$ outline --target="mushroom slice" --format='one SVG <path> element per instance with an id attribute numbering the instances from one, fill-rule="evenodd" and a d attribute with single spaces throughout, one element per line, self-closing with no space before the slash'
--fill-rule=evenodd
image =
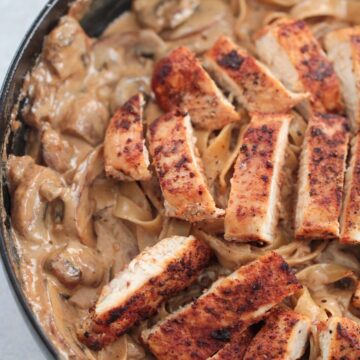
<path id="1" fill-rule="evenodd" d="M 34 165 L 35 163 L 33 158 L 29 156 L 23 156 L 19 157 L 12 155 L 10 155 L 8 160 L 7 167 L 7 173 L 9 182 L 9 186 L 11 193 L 15 190 L 22 180 L 26 171 L 29 167 Z"/>
<path id="2" fill-rule="evenodd" d="M 257 51 L 260 57 L 270 68 L 273 72 L 291 91 L 298 92 L 309 92 L 311 95 L 310 101 L 305 101 L 301 109 L 304 115 L 309 118 L 311 111 L 330 112 L 343 112 L 344 108 L 341 96 L 340 85 L 331 63 L 327 58 L 320 45 L 317 41 L 304 21 L 301 21 L 284 18 L 267 26 L 258 33 L 256 40 L 256 45 Z"/>
<path id="3" fill-rule="evenodd" d="M 217 209 L 214 200 L 211 195 L 207 186 L 204 173 L 200 159 L 199 159 L 189 115 L 178 110 L 176 110 L 160 117 L 151 124 L 149 130 L 149 136 L 150 150 L 163 194 L 165 201 L 165 210 L 167 216 L 180 218 L 190 222 L 194 222 L 218 217 L 224 214 L 223 210 Z"/>
<path id="4" fill-rule="evenodd" d="M 286 112 L 299 103 L 307 98 L 307 94 L 298 94 L 288 91 L 284 86 L 266 67 L 251 56 L 243 49 L 234 44 L 229 38 L 222 36 L 217 41 L 212 48 L 205 54 L 204 65 L 210 73 L 214 75 L 218 83 L 232 94 L 234 94 L 240 103 L 250 112 L 256 111 L 263 112 Z"/>
<path id="5" fill-rule="evenodd" d="M 142 94 L 137 94 L 129 99 L 125 104 L 116 111 L 109 124 L 105 135 L 104 146 L 104 151 L 105 171 L 107 175 L 123 181 L 132 181 L 149 180 L 152 176 L 148 169 L 149 163 L 149 158 L 145 143 L 143 132 L 143 112 L 144 100 Z"/>
<path id="6" fill-rule="evenodd" d="M 242 360 L 245 353 L 250 343 L 254 336 L 251 330 L 248 329 L 239 333 L 235 333 L 232 338 L 230 343 L 228 343 L 212 357 L 208 360 Z"/>
<path id="7" fill-rule="evenodd" d="M 187 305 L 169 316 L 149 330 L 143 331 L 142 338 L 157 359 L 166 360 L 176 360 L 207 359 L 223 348 L 225 344 L 233 339 L 234 333 L 243 331 L 263 318 L 271 308 L 301 288 L 301 286 L 287 264 L 280 255 L 271 252 L 255 261 L 240 268 L 226 278 L 222 278 L 215 282 L 209 290 L 192 303 Z"/>
<path id="8" fill-rule="evenodd" d="M 321 360 L 343 359 L 352 360 L 356 360 L 360 358 L 360 326 L 356 323 L 348 318 L 336 317 L 332 317 L 327 322 L 325 328 L 321 329 L 319 337 L 321 352 Z"/>
<path id="9" fill-rule="evenodd" d="M 164 111 L 170 111 L 177 107 L 189 112 L 193 122 L 196 127 L 213 130 L 214 129 L 219 129 L 232 122 L 240 121 L 240 115 L 234 108 L 230 102 L 226 99 L 191 51 L 184 47 L 179 47 L 158 62 L 155 67 L 152 79 L 152 88 L 156 96 L 157 101 Z"/>
<path id="10" fill-rule="evenodd" d="M 201 0 L 169 0 L 165 1 L 155 0 L 135 0 L 133 3 L 133 8 L 137 16 L 138 22 L 159 32 L 164 29 L 172 29 L 184 22 L 192 15 L 199 4 Z"/>
<path id="11" fill-rule="evenodd" d="M 298 197 L 296 209 L 295 228 L 295 235 L 297 239 L 330 239 L 339 237 L 339 220 L 343 189 L 344 175 L 346 163 L 347 150 L 349 138 L 347 120 L 341 116 L 329 114 L 318 114 L 311 117 L 306 131 L 300 161 L 298 187 Z"/>
<path id="12" fill-rule="evenodd" d="M 124 270 L 117 274 L 111 282 L 104 287 L 93 311 L 88 326 L 79 333 L 79 339 L 93 350 L 99 350 L 104 346 L 110 343 L 123 334 L 137 322 L 153 315 L 162 302 L 190 285 L 209 262 L 211 255 L 210 248 L 203 242 L 194 238 L 193 236 L 187 237 L 174 236 L 162 240 L 152 247 L 146 249 L 134 259 L 130 263 Z"/>
<path id="13" fill-rule="evenodd" d="M 59 173 L 63 173 L 73 168 L 75 164 L 71 163 L 74 156 L 75 151 L 69 142 L 62 138 L 59 132 L 51 128 L 50 124 L 44 123 L 42 126 L 41 136 L 42 154 L 43 159 L 46 165 L 51 168 L 59 172 Z"/>
<path id="14" fill-rule="evenodd" d="M 8 174 L 10 182 L 10 187 L 13 193 L 11 215 L 12 223 L 18 234 L 28 241 L 36 243 L 48 243 L 51 239 L 51 234 L 54 224 L 46 222 L 46 215 L 48 204 L 58 199 L 65 199 L 67 192 L 66 184 L 63 178 L 56 172 L 50 169 L 36 164 L 32 161 L 27 156 L 23 157 L 10 156 L 8 163 Z M 65 211 L 69 210 L 66 207 Z"/>
<path id="15" fill-rule="evenodd" d="M 109 113 L 107 107 L 92 94 L 84 93 L 73 100 L 69 108 L 67 115 L 61 125 L 61 131 L 66 134 L 72 135 L 84 140 L 94 146 L 102 142 L 104 137 L 109 118 Z"/>
<path id="16" fill-rule="evenodd" d="M 70 289 L 75 287 L 80 284 L 89 287 L 97 287 L 102 281 L 104 274 L 104 264 L 100 261 L 97 253 L 95 250 L 83 245 L 77 241 L 71 241 L 66 248 L 59 251 L 51 255 L 46 261 L 45 268 L 52 274 L 65 286 Z"/>
<path id="17" fill-rule="evenodd" d="M 340 242 L 346 244 L 360 244 L 360 171 L 359 173 L 360 165 L 360 136 L 358 135 L 352 139 L 351 154 L 350 163 L 346 173 L 345 182 L 345 193 L 340 221 Z"/>
<path id="18" fill-rule="evenodd" d="M 84 74 L 86 66 L 85 60 L 90 48 L 91 40 L 86 34 L 76 19 L 70 16 L 62 17 L 58 26 L 46 37 L 44 45 L 43 54 L 44 59 L 52 66 L 52 68 L 61 79 L 64 80 L 72 75 Z"/>
<path id="19" fill-rule="evenodd" d="M 325 37 L 325 45 L 329 58 L 333 63 L 335 71 L 340 81 L 343 97 L 345 101 L 348 116 L 352 122 L 352 127 L 355 131 L 359 130 L 360 120 L 360 26 L 333 31 Z"/>
<path id="20" fill-rule="evenodd" d="M 305 351 L 310 329 L 310 320 L 305 316 L 291 310 L 283 309 L 276 309 L 266 321 L 265 325 L 257 334 L 250 344 L 244 357 L 244 360 L 261 359 L 292 360 L 296 360 L 301 358 Z"/>
<path id="21" fill-rule="evenodd" d="M 280 195 L 280 180 L 282 167 L 285 160 L 285 152 L 288 140 L 288 132 L 291 115 L 287 114 L 270 114 L 254 113 L 250 123 L 242 136 L 240 152 L 236 161 L 234 173 L 231 183 L 230 197 L 225 217 L 225 240 L 244 242 L 255 241 L 263 243 L 273 243 L 278 217 L 278 203 Z"/>

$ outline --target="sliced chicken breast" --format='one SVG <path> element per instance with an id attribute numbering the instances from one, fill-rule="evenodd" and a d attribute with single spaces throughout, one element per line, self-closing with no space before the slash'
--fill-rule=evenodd
<path id="1" fill-rule="evenodd" d="M 256 111 L 263 112 L 287 112 L 296 105 L 307 98 L 307 94 L 298 94 L 288 91 L 280 81 L 262 64 L 244 50 L 233 43 L 229 38 L 222 36 L 217 41 L 212 48 L 205 54 L 204 61 L 204 65 L 215 78 L 220 85 L 231 93 L 235 95 L 238 101 L 250 112 Z"/>
<path id="2" fill-rule="evenodd" d="M 250 344 L 243 359 L 246 360 L 263 359 L 280 360 L 298 360 L 304 354 L 310 330 L 310 320 L 306 317 L 291 310 L 281 309 L 276 309 L 271 316 L 267 318 L 266 323 L 262 329 L 257 334 Z"/>
<path id="3" fill-rule="evenodd" d="M 354 131 L 358 131 L 360 123 L 360 26 L 333 31 L 325 36 L 325 45 L 329 58 L 332 62 L 336 73 L 340 81 L 342 93 L 345 103 L 348 117 L 350 118 L 352 127 Z"/>
<path id="4" fill-rule="evenodd" d="M 325 328 L 321 331 L 319 336 L 321 352 L 320 360 L 358 360 L 360 357 L 360 327 L 357 323 L 347 318 L 333 317 L 328 320 Z"/>
<path id="5" fill-rule="evenodd" d="M 346 173 L 345 184 L 345 192 L 340 221 L 340 225 L 341 229 L 340 234 L 340 242 L 346 244 L 356 244 L 360 243 L 360 136 L 358 135 L 352 139 L 351 154 L 350 163 Z"/>
<path id="6" fill-rule="evenodd" d="M 357 284 L 354 294 L 351 300 L 351 305 L 357 309 L 360 309 L 360 281 L 358 281 Z"/>
<path id="7" fill-rule="evenodd" d="M 257 34 L 255 42 L 258 53 L 260 57 L 270 68 L 273 72 L 291 91 L 298 92 L 309 92 L 311 95 L 310 101 L 303 102 L 301 109 L 302 113 L 309 118 L 311 111 L 316 111 L 333 113 L 343 113 L 344 107 L 341 96 L 340 85 L 332 65 L 326 56 L 321 47 L 304 21 L 283 18 L 267 26 Z"/>
<path id="8" fill-rule="evenodd" d="M 223 127 L 228 123 L 240 121 L 240 115 L 234 108 L 230 102 L 226 99 L 191 51 L 184 47 L 181 47 L 174 50 L 167 56 L 160 60 L 155 66 L 152 81 L 152 88 L 156 96 L 157 101 L 164 111 L 170 111 L 178 107 L 189 112 L 193 123 L 196 127 L 207 129 L 219 129 Z"/>
<path id="9" fill-rule="evenodd" d="M 208 360 L 242 360 L 247 349 L 250 343 L 254 336 L 253 332 L 248 329 L 242 332 L 233 334 L 231 341 L 228 343 L 212 357 Z"/>
<path id="10" fill-rule="evenodd" d="M 180 218 L 192 222 L 215 218 L 223 215 L 224 211 L 217 208 L 208 188 L 206 182 L 202 166 L 195 143 L 195 139 L 189 115 L 179 110 L 175 110 L 160 117 L 152 123 L 149 129 L 149 136 L 150 150 L 153 160 L 154 165 L 165 200 L 165 209 L 167 216 Z"/>
<path id="11" fill-rule="evenodd" d="M 349 135 L 347 120 L 341 116 L 326 114 L 319 114 L 311 116 L 305 135 L 300 162 L 298 186 L 298 197 L 296 209 L 295 230 L 295 235 L 297 239 L 330 239 L 339 237 L 339 220 L 343 191 L 344 176 Z"/>
<path id="12" fill-rule="evenodd" d="M 115 276 L 113 280 L 104 287 L 88 322 L 78 333 L 79 339 L 91 349 L 98 350 L 110 343 L 123 334 L 137 322 L 153 315 L 162 302 L 188 286 L 194 281 L 201 271 L 209 262 L 211 255 L 210 249 L 203 241 L 190 237 L 173 236 L 162 240 L 152 247 L 145 250 L 132 260 L 126 268 Z"/>
<path id="13" fill-rule="evenodd" d="M 145 143 L 143 131 L 143 110 L 144 100 L 142 94 L 137 94 L 129 99 L 123 106 L 118 109 L 110 121 L 105 135 L 104 144 L 104 152 L 105 170 L 107 175 L 122 181 L 132 181 L 149 180 L 152 176 L 148 169 L 149 163 L 149 158 Z"/>
<path id="14" fill-rule="evenodd" d="M 263 243 L 271 243 L 274 239 L 278 218 L 278 204 L 280 193 L 280 184 L 281 172 L 285 157 L 285 152 L 288 140 L 288 132 L 291 115 L 287 114 L 268 114 L 254 113 L 250 123 L 243 135 L 239 154 L 235 164 L 234 176 L 231 180 L 231 191 L 225 218 L 225 240 L 244 242 L 255 241 Z"/>
<path id="15" fill-rule="evenodd" d="M 301 286 L 285 261 L 277 254 L 272 252 L 249 264 L 240 268 L 230 275 L 215 282 L 209 290 L 192 303 L 180 309 L 152 328 L 141 333 L 143 340 L 158 360 L 179 360 L 206 359 L 214 355 L 229 342 L 231 342 L 234 333 L 242 332 L 252 324 L 258 321 L 266 315 L 271 308 L 280 302 L 286 297 L 301 289 Z"/>

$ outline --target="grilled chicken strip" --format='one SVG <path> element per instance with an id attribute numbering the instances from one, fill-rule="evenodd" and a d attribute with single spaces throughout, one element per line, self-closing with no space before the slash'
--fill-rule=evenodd
<path id="1" fill-rule="evenodd" d="M 341 116 L 326 114 L 318 114 L 311 117 L 306 131 L 300 161 L 298 188 L 298 198 L 296 210 L 295 229 L 295 235 L 297 239 L 330 239 L 339 237 L 339 222 L 340 210 L 342 199 L 345 165 L 349 136 L 347 120 Z"/>
<path id="2" fill-rule="evenodd" d="M 288 138 L 288 131 L 291 115 L 285 114 L 268 114 L 254 113 L 250 123 L 243 135 L 239 156 L 236 161 L 234 173 L 231 183 L 231 191 L 225 218 L 225 239 L 232 241 L 246 242 L 253 241 L 264 243 L 271 243 L 274 239 L 278 216 L 278 204 L 280 193 L 280 180 L 282 167 L 285 159 L 285 154 Z"/>
<path id="3" fill-rule="evenodd" d="M 149 163 L 149 158 L 145 143 L 143 131 L 143 110 L 144 100 L 142 94 L 137 94 L 129 99 L 123 106 L 118 109 L 110 121 L 106 133 L 104 143 L 104 152 L 105 170 L 107 175 L 122 181 L 132 181 L 149 180 L 152 176 L 148 169 Z"/>
<path id="4" fill-rule="evenodd" d="M 310 101 L 305 101 L 302 105 L 301 110 L 305 117 L 309 117 L 312 110 L 321 112 L 340 113 L 344 112 L 344 107 L 341 96 L 340 85 L 331 63 L 327 58 L 321 47 L 304 21 L 300 21 L 291 19 L 281 19 L 262 29 L 257 35 L 256 42 L 256 46 L 259 56 L 270 68 L 277 77 L 291 90 L 295 92 L 309 92 L 311 95 Z"/>
<path id="5" fill-rule="evenodd" d="M 354 131 L 358 131 L 360 123 L 360 26 L 337 30 L 330 33 L 325 37 L 325 45 L 329 58 L 333 63 L 335 71 L 340 81 L 343 96 L 346 106 L 347 114 L 351 121 L 351 124 Z"/>
<path id="6" fill-rule="evenodd" d="M 232 122 L 240 121 L 240 116 L 224 96 L 204 69 L 191 51 L 184 47 L 181 47 L 174 50 L 167 56 L 160 60 L 155 66 L 152 79 L 152 87 L 159 105 L 167 112 L 179 107 L 183 110 L 188 111 L 195 126 L 204 129 L 219 129 Z"/>
<path id="7" fill-rule="evenodd" d="M 360 357 L 360 327 L 357 323 L 347 318 L 333 317 L 328 320 L 326 327 L 320 332 L 320 336 L 321 360 L 358 360 Z"/>
<path id="8" fill-rule="evenodd" d="M 248 329 L 240 333 L 233 334 L 233 336 L 230 343 L 227 344 L 213 356 L 208 360 L 242 360 L 247 349 L 250 343 L 254 336 L 251 330 Z"/>
<path id="9" fill-rule="evenodd" d="M 143 340 L 148 346 L 153 354 L 160 360 L 179 360 L 206 359 L 214 355 L 229 342 L 233 339 L 233 334 L 243 331 L 266 315 L 271 308 L 280 302 L 286 297 L 301 289 L 301 286 L 285 261 L 277 254 L 272 252 L 249 264 L 240 268 L 230 275 L 215 282 L 208 291 L 192 303 L 172 314 L 149 330 L 145 330 L 142 335 Z"/>
<path id="10" fill-rule="evenodd" d="M 78 333 L 79 339 L 91 349 L 98 350 L 110 343 L 123 334 L 138 321 L 148 318 L 156 312 L 157 308 L 162 302 L 190 285 L 209 262 L 211 255 L 210 249 L 204 242 L 193 237 L 174 236 L 162 240 L 152 247 L 145 250 L 132 260 L 126 268 L 115 276 L 113 280 L 104 287 L 93 311 L 88 324 Z"/>
<path id="11" fill-rule="evenodd" d="M 286 112 L 308 97 L 304 94 L 298 94 L 288 91 L 280 81 L 276 79 L 272 73 L 262 64 L 244 50 L 233 43 L 229 38 L 222 36 L 217 41 L 212 48 L 205 54 L 204 65 L 215 77 L 218 83 L 237 97 L 238 101 L 250 112 L 258 111 L 261 112 Z"/>
<path id="12" fill-rule="evenodd" d="M 266 324 L 264 326 L 257 334 L 250 344 L 243 359 L 246 360 L 261 359 L 284 360 L 296 360 L 301 358 L 305 351 L 310 329 L 310 320 L 306 317 L 291 310 L 281 309 L 276 309 L 270 317 L 266 320 Z"/>
<path id="13" fill-rule="evenodd" d="M 217 209 L 214 201 L 207 186 L 200 158 L 199 159 L 189 115 L 179 110 L 175 110 L 160 117 L 152 123 L 149 129 L 149 136 L 150 150 L 153 160 L 155 168 L 165 200 L 165 209 L 167 216 L 180 218 L 191 222 L 195 222 L 207 219 L 216 218 L 224 214 L 223 210 Z"/>
<path id="14" fill-rule="evenodd" d="M 357 309 L 360 309 L 360 281 L 358 281 L 357 284 L 354 294 L 351 300 L 351 305 Z"/>
<path id="15" fill-rule="evenodd" d="M 359 173 L 360 165 L 360 136 L 358 135 L 352 139 L 351 154 L 351 158 L 349 166 L 346 173 L 345 184 L 345 193 L 340 221 L 340 242 L 346 244 L 356 244 L 360 243 L 360 171 Z"/>

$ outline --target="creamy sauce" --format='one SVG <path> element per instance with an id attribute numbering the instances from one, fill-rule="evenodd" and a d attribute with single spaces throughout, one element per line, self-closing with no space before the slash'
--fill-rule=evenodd
<path id="1" fill-rule="evenodd" d="M 26 105 L 22 111 L 24 120 L 31 128 L 27 135 L 26 158 L 12 157 L 9 161 L 9 176 L 13 202 L 12 222 L 14 226 L 15 240 L 20 260 L 20 278 L 27 298 L 37 318 L 63 358 L 84 359 L 151 359 L 137 339 L 140 330 L 196 296 L 220 275 L 228 273 L 227 268 L 257 258 L 259 250 L 248 245 L 237 249 L 223 249 L 217 242 L 219 262 L 225 267 L 216 264 L 203 275 L 193 287 L 173 299 L 161 308 L 157 318 L 144 322 L 106 349 L 96 354 L 77 341 L 76 328 L 88 315 L 88 309 L 94 305 L 103 286 L 141 250 L 170 235 L 189 235 L 191 225 L 180 220 L 165 218 L 160 190 L 155 178 L 145 183 L 121 183 L 105 177 L 103 172 L 102 145 L 107 124 L 114 111 L 139 90 L 148 96 L 148 103 L 145 112 L 145 120 L 148 125 L 161 113 L 154 100 L 150 85 L 154 62 L 173 48 L 184 45 L 200 55 L 213 44 L 220 34 L 230 36 L 252 51 L 251 35 L 264 23 L 266 17 L 288 9 L 279 6 L 276 1 L 249 1 L 245 12 L 243 1 L 201 0 L 191 16 L 173 29 L 163 28 L 169 19 L 156 23 L 155 29 L 142 27 L 158 17 L 145 6 L 152 6 L 159 1 L 141 1 L 145 7 L 139 16 L 149 16 L 149 19 L 139 18 L 132 12 L 126 12 L 113 22 L 98 39 L 90 39 L 83 31 L 74 16 L 65 16 L 45 40 L 43 51 L 32 71 L 27 75 L 24 86 Z M 306 244 L 295 248 L 283 248 L 284 257 L 303 259 L 294 264 L 300 269 L 314 263 L 310 246 Z M 291 198 L 292 186 L 291 176 L 296 172 L 297 158 L 302 139 L 300 134 L 288 156 L 288 192 L 283 194 L 283 198 Z M 214 184 L 217 203 L 224 206 L 227 200 L 231 161 L 220 185 Z M 198 144 L 202 153 L 218 134 L 197 131 Z M 288 218 L 284 215 L 281 220 L 287 225 L 275 246 L 288 245 L 285 240 L 291 232 Z M 203 226 L 212 236 L 222 231 L 223 223 Z M 223 154 L 224 163 L 232 158 L 237 145 L 235 140 L 232 148 Z M 330 295 L 325 283 L 321 282 L 318 298 Z M 346 257 L 354 262 L 355 272 L 359 270 L 359 261 L 347 252 Z M 85 1 L 76 4 L 81 11 L 87 6 Z M 328 257 L 339 249 L 331 249 L 326 253 Z M 287 213 L 291 212 L 291 205 L 281 211 Z M 334 295 L 330 300 L 333 307 L 337 300 Z M 356 318 L 346 309 L 346 315 Z M 302 134 L 297 127 L 293 133 Z M 323 269 L 315 268 L 318 275 Z M 315 285 L 311 283 L 308 287 L 313 290 Z M 73 7 L 70 14 L 76 14 Z"/>

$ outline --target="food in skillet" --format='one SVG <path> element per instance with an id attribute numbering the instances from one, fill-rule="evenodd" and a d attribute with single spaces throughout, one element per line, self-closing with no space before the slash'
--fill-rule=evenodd
<path id="1" fill-rule="evenodd" d="M 97 40 L 88 37 L 79 24 L 75 3 L 46 38 L 42 53 L 25 80 L 18 111 L 14 109 L 14 129 L 20 120 L 27 124 L 25 156 L 8 156 L 9 189 L 12 201 L 11 218 L 20 280 L 31 308 L 62 358 L 110 360 L 171 359 L 275 359 L 279 360 L 360 359 L 360 278 L 359 218 L 360 198 L 358 114 L 358 25 L 360 21 L 360 5 L 357 1 L 263 0 L 187 0 L 181 1 L 133 0 L 131 10 L 118 17 Z"/>

